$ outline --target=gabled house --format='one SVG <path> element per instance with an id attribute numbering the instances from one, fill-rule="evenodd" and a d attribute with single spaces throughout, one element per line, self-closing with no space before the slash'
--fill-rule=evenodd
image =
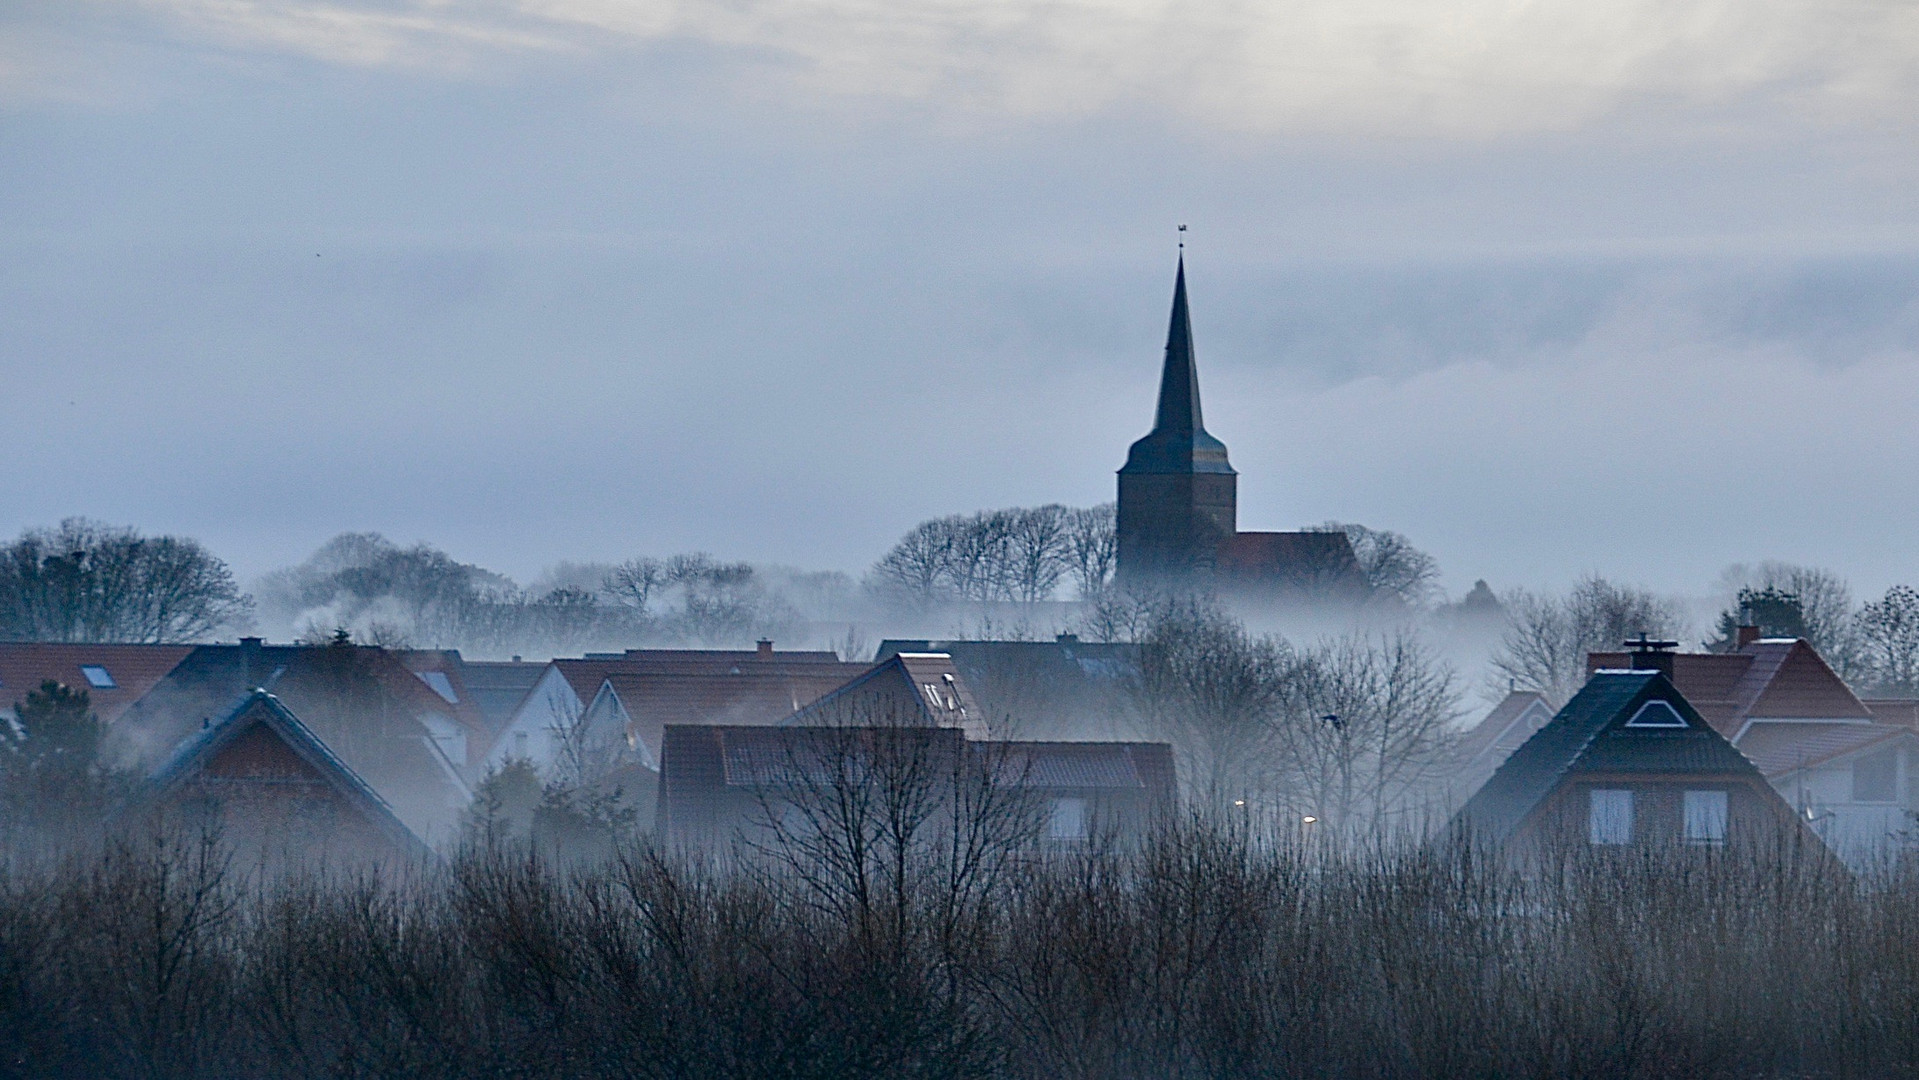
<path id="1" fill-rule="evenodd" d="M 255 689 L 224 717 L 209 722 L 179 746 L 154 772 L 135 799 L 136 809 L 180 820 L 218 825 L 224 839 L 241 851 L 266 862 L 302 865 L 326 861 L 363 859 L 417 861 L 430 855 L 428 847 L 394 813 L 390 805 L 274 695 Z"/>
<path id="2" fill-rule="evenodd" d="M 1512 690 L 1479 723 L 1465 732 L 1454 752 L 1456 767 L 1450 781 L 1450 789 L 1456 799 L 1463 800 L 1477 790 L 1512 753 L 1552 718 L 1553 713 L 1544 696 L 1536 692 Z"/>
<path id="3" fill-rule="evenodd" d="M 28 643 L 0 643 L 0 719 L 12 718 L 15 704 L 50 680 L 87 693 L 92 710 L 103 725 L 109 725 L 172 670 L 195 647 L 188 645 Z"/>
<path id="4" fill-rule="evenodd" d="M 878 814 L 889 796 L 881 790 L 850 800 L 840 798 L 847 787 L 913 786 L 902 803 L 930 802 L 960 813 L 960 807 L 984 805 L 989 787 L 1002 814 L 1021 814 L 1029 839 L 1043 847 L 1073 847 L 1098 839 L 1125 844 L 1138 843 L 1158 817 L 1173 810 L 1176 788 L 1171 747 L 1155 743 L 1042 743 L 968 739 L 961 727 L 928 725 L 795 727 L 671 726 L 665 730 L 657 829 L 674 846 L 724 852 L 737 840 L 767 842 L 777 826 L 793 831 L 815 823 L 797 821 L 811 808 L 867 807 Z"/>
<path id="5" fill-rule="evenodd" d="M 1455 815 L 1452 825 L 1475 841 L 1520 858 L 1569 845 L 1606 849 L 1633 846 L 1717 846 L 1733 843 L 1759 844 L 1813 840 L 1801 817 L 1773 790 L 1759 770 L 1698 712 L 1660 670 L 1604 669 L 1594 672 L 1582 689 L 1504 762 Z"/>
<path id="6" fill-rule="evenodd" d="M 486 769 L 496 769 L 510 760 L 527 760 L 543 771 L 551 771 L 559 761 L 569 740 L 577 737 L 589 706 L 598 698 L 609 677 L 617 675 L 698 678 L 739 675 L 792 676 L 808 681 L 816 676 L 842 682 L 865 665 L 842 665 L 835 653 L 828 651 L 775 651 L 771 641 L 762 641 L 755 650 L 692 650 L 636 649 L 618 653 L 589 654 L 581 659 L 553 659 L 496 735 L 483 762 Z"/>
<path id="7" fill-rule="evenodd" d="M 1740 629 L 1733 652 L 1665 654 L 1675 685 L 1710 723 L 1761 770 L 1771 784 L 1831 847 L 1857 869 L 1908 844 L 1913 831 L 1912 814 L 1919 809 L 1919 786 L 1912 775 L 1919 764 L 1919 734 L 1899 720 L 1895 705 L 1869 703 L 1856 696 L 1810 644 L 1800 639 L 1764 639 L 1749 627 Z M 1638 653 L 1592 653 L 1588 668 L 1644 664 Z"/>
<path id="8" fill-rule="evenodd" d="M 336 644 L 314 646 L 270 645 L 251 637 L 236 645 L 199 645 L 108 729 L 103 752 L 122 765 L 151 773 L 183 744 L 228 715 L 257 688 L 273 693 L 332 753 L 368 784 L 417 837 L 436 847 L 453 841 L 471 794 L 465 766 L 469 741 L 484 735 L 463 725 L 459 712 L 390 653 L 377 647 Z"/>

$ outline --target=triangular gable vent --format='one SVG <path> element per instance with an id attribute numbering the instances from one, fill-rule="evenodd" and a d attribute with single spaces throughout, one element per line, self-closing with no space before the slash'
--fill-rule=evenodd
<path id="1" fill-rule="evenodd" d="M 1626 727 L 1643 728 L 1684 728 L 1689 726 L 1687 722 L 1668 702 L 1661 700 L 1648 701 L 1626 723 Z"/>

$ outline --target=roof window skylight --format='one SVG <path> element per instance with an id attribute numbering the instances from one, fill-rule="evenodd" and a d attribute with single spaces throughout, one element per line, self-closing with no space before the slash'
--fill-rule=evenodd
<path id="1" fill-rule="evenodd" d="M 97 689 L 109 689 L 116 688 L 117 684 L 106 668 L 99 665 L 82 665 L 80 669 L 90 687 Z"/>
<path id="2" fill-rule="evenodd" d="M 438 671 L 417 672 L 418 677 L 428 685 L 437 695 L 450 704 L 457 704 L 459 699 L 446 674 Z"/>

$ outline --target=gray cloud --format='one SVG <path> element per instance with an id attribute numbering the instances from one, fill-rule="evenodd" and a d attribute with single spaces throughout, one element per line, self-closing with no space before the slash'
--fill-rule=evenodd
<path id="1" fill-rule="evenodd" d="M 1352 519 L 1406 532 L 1441 556 L 1451 585 L 1563 582 L 1592 568 L 1666 588 L 1706 587 L 1726 562 L 1774 557 L 1839 566 L 1868 590 L 1912 575 L 1902 538 L 1919 526 L 1910 428 L 1919 278 L 1908 7 L 1834 4 L 1419 5 L 297 4 L 26 5 L 1 21 L 0 372 L 9 408 L 0 530 L 82 514 L 197 535 L 253 573 L 294 559 L 342 529 L 376 529 L 529 579 L 550 562 L 688 549 L 858 571 L 918 518 L 988 506 L 1104 500 L 1126 444 L 1146 424 L 1169 287 L 1171 224 L 1192 222 L 1194 297 L 1209 415 L 1243 472 L 1248 528 Z"/>

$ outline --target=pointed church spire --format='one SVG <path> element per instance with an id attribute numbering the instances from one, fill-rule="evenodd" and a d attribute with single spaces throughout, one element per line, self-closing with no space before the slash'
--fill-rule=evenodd
<path id="1" fill-rule="evenodd" d="M 1166 346 L 1154 433 L 1187 438 L 1204 431 L 1193 347 L 1182 254 L 1179 259 L 1173 303 Z"/>
<path id="2" fill-rule="evenodd" d="M 1132 446 L 1124 471 L 1159 473 L 1201 472 L 1232 473 L 1224 444 L 1206 432 L 1203 421 L 1182 254 L 1179 259 L 1154 429 Z"/>

